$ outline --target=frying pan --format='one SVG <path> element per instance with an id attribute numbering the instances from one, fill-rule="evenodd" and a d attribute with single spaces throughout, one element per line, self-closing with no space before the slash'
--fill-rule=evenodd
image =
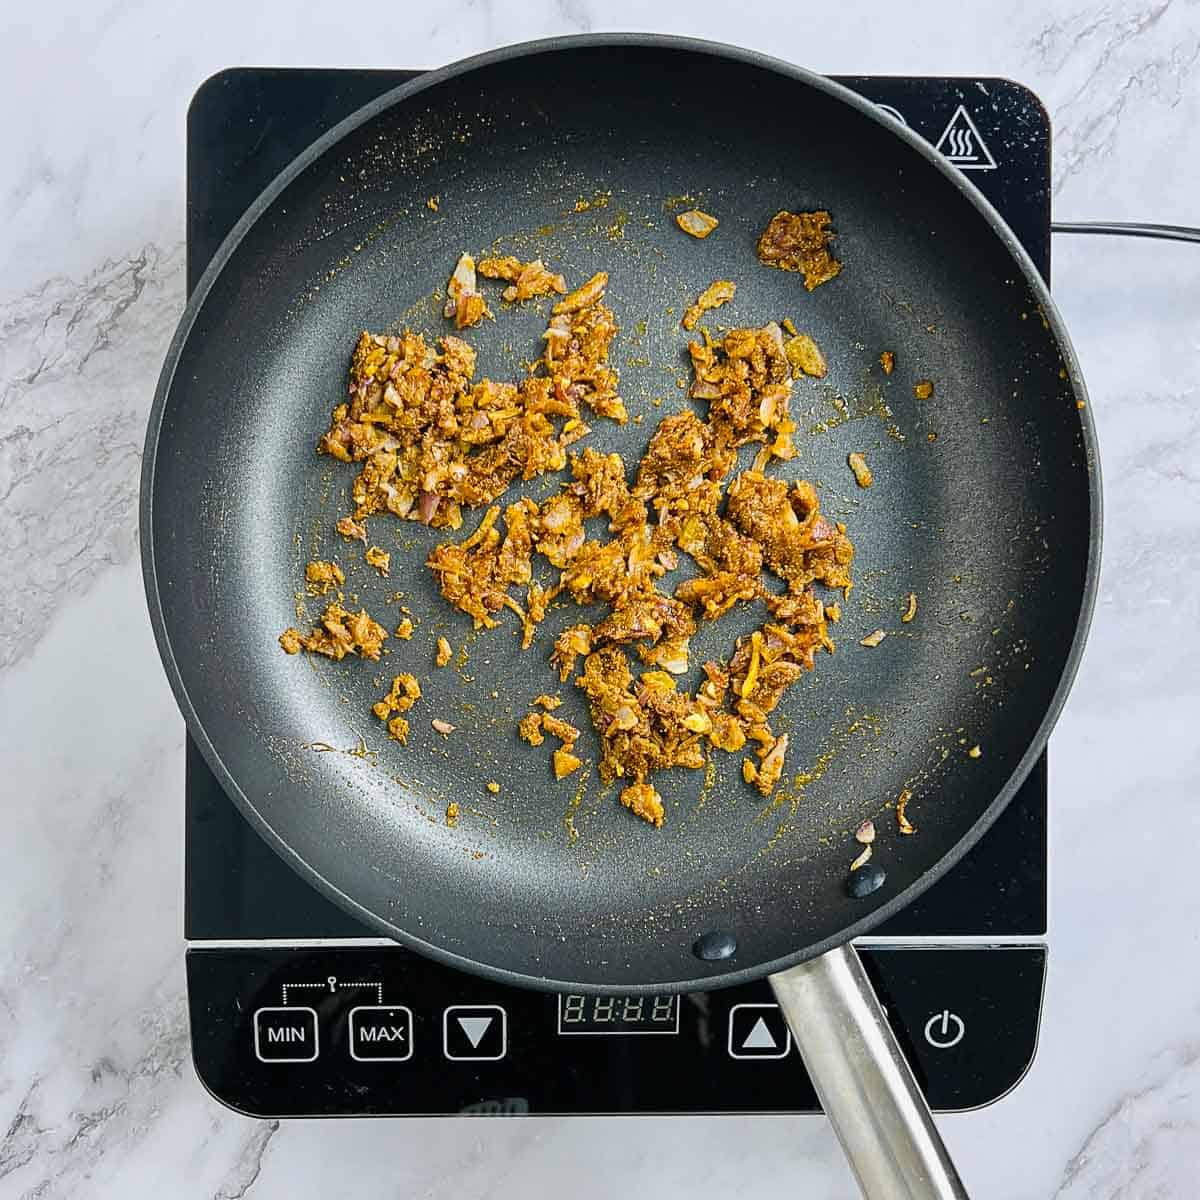
<path id="1" fill-rule="evenodd" d="M 190 731 L 232 799 L 275 850 L 327 895 L 395 940 L 456 967 L 515 984 L 566 991 L 666 992 L 721 987 L 768 975 L 865 1193 L 872 1196 L 964 1194 L 848 941 L 895 913 L 959 860 L 997 817 L 1041 751 L 1078 663 L 1095 592 L 1101 500 L 1092 426 L 1077 365 L 1049 295 L 1012 233 L 972 186 L 917 137 L 825 78 L 749 52 L 679 39 L 616 35 L 556 40 L 501 50 L 423 76 L 375 101 L 321 138 L 272 184 L 234 229 L 195 290 L 169 351 L 148 424 L 140 527 L 147 595 L 160 653 Z M 611 351 L 633 419 L 623 427 L 597 419 L 587 443 L 636 463 L 660 417 L 687 405 L 683 307 L 714 278 L 738 282 L 735 301 L 706 320 L 712 329 L 789 317 L 825 350 L 828 377 L 795 383 L 798 455 L 781 474 L 814 481 L 828 515 L 845 522 L 856 545 L 855 584 L 829 654 L 787 695 L 773 718 L 791 737 L 786 781 L 769 803 L 741 783 L 739 756 L 716 754 L 708 768 L 655 777 L 667 805 L 667 825 L 655 832 L 622 809 L 593 773 L 554 782 L 543 753 L 519 743 L 513 727 L 536 693 L 560 690 L 563 716 L 589 729 L 581 696 L 556 682 L 546 658 L 555 633 L 589 614 L 555 608 L 524 655 L 513 624 L 478 635 L 440 599 L 423 559 L 447 533 L 376 517 L 370 538 L 392 553 L 392 578 L 382 579 L 333 531 L 355 470 L 314 454 L 360 329 L 444 331 L 438 296 L 459 253 L 489 248 L 551 262 L 574 287 L 602 268 L 622 332 Z M 298 616 L 306 560 L 338 559 L 355 602 L 392 625 L 402 603 L 420 620 L 412 642 L 392 641 L 382 663 L 289 658 L 275 640 Z M 756 236 L 777 209 L 833 211 L 843 274 L 809 295 L 798 275 L 761 268 L 753 256 Z M 480 350 L 480 372 L 513 379 L 538 352 L 546 308 L 497 306 L 497 323 L 465 334 Z M 388 741 L 368 711 L 398 670 L 417 672 L 424 690 L 406 747 Z M 883 886 L 857 900 L 846 889 L 856 826 L 874 817 Z M 700 630 L 691 659 L 722 658 L 762 618 L 748 607 Z M 683 236 L 671 214 L 694 203 L 721 219 L 705 242 Z M 867 455 L 876 483 L 860 491 L 845 464 L 852 449 Z M 452 667 L 433 669 L 431 641 L 442 633 L 461 649 Z M 916 835 L 898 834 L 893 806 L 905 788 Z M 557 491 L 554 478 L 511 488 L 505 500 Z M 908 592 L 918 595 L 917 619 L 899 622 Z M 858 643 L 876 627 L 890 633 L 875 649 Z M 450 800 L 462 805 L 457 828 L 442 819 Z M 935 381 L 931 399 L 914 398 L 916 380 Z M 890 377 L 877 364 L 885 348 L 897 355 Z M 431 729 L 434 716 L 457 726 L 448 738 Z"/>

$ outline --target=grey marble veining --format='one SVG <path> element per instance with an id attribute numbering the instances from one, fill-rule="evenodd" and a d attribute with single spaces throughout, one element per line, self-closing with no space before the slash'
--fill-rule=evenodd
<path id="1" fill-rule="evenodd" d="M 56 277 L 0 306 L 0 496 L 5 518 L 0 526 L 0 553 L 24 566 L 20 572 L 6 572 L 0 584 L 0 605 L 13 616 L 0 634 L 0 669 L 34 651 L 45 632 L 47 614 L 87 591 L 107 568 L 126 564 L 136 556 L 138 475 L 151 385 L 182 304 L 183 250 L 178 242 L 166 250 L 146 244 L 124 259 L 103 261 L 81 279 Z"/>
<path id="2" fill-rule="evenodd" d="M 1157 4 L 1123 9 L 1079 9 L 1065 12 L 1042 30 L 1033 43 L 1034 62 L 1039 69 L 1059 77 L 1054 108 L 1058 141 L 1055 163 L 1055 194 L 1060 195 L 1067 181 L 1108 157 L 1116 146 L 1126 108 L 1148 94 L 1176 108 L 1185 97 L 1189 73 L 1200 53 L 1200 32 L 1193 14 L 1166 0 Z"/>
<path id="3" fill-rule="evenodd" d="M 1054 117 L 1056 216 L 1200 222 L 1200 7 L 1195 2 L 876 6 L 855 0 L 826 15 L 784 3 L 655 9 L 623 0 L 363 6 L 352 24 L 336 5 L 302 17 L 286 4 L 161 8 L 133 0 L 100 8 L 47 3 L 32 21 L 0 13 L 0 378 L 0 787 L 7 824 L 0 857 L 0 1197 L 494 1197 L 565 1190 L 584 1198 L 647 1190 L 660 1197 L 850 1197 L 853 1189 L 828 1128 L 818 1119 L 254 1122 L 219 1107 L 196 1082 L 188 1057 L 181 949 L 182 725 L 161 674 L 144 611 L 136 554 L 136 497 L 143 428 L 161 358 L 183 303 L 183 123 L 189 94 L 212 71 L 231 64 L 432 65 L 506 41 L 586 29 L 654 27 L 752 46 L 826 71 L 1007 74 L 1038 90 Z M 1189 864 L 1200 836 L 1198 711 L 1200 581 L 1200 249 L 1063 238 L 1055 243 L 1055 288 L 1090 384 L 1106 484 L 1106 552 L 1092 645 L 1052 746 L 1052 950 L 1041 1045 L 1030 1076 L 1002 1103 L 942 1123 L 974 1195 L 1004 1199 L 1192 1197 L 1200 1154 L 1200 972 L 1194 925 L 1200 886 Z"/>

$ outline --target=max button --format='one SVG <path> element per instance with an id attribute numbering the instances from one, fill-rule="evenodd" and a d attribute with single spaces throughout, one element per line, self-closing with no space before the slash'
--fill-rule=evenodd
<path id="1" fill-rule="evenodd" d="M 403 1062 L 411 1058 L 413 1051 L 413 1022 L 411 1010 L 405 1006 L 380 1006 L 357 1006 L 350 1011 L 348 1020 L 350 1056 L 355 1060 L 362 1062 Z"/>

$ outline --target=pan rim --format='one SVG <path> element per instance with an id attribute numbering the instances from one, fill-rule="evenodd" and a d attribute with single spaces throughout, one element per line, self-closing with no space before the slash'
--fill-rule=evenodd
<path id="1" fill-rule="evenodd" d="M 167 350 L 149 415 L 140 482 L 139 527 L 143 581 L 154 636 L 168 681 L 188 730 L 227 795 L 259 834 L 303 879 L 350 914 L 396 942 L 445 965 L 512 986 L 545 991 L 620 994 L 707 991 L 753 981 L 811 959 L 867 933 L 907 906 L 949 871 L 973 848 L 1007 806 L 1043 751 L 1077 675 L 1096 603 L 1102 540 L 1102 486 L 1095 428 L 1077 355 L 1048 287 L 1017 237 L 975 185 L 919 135 L 880 112 L 872 102 L 827 77 L 760 52 L 713 41 L 671 35 L 613 32 L 555 37 L 507 45 L 434 69 L 377 97 L 328 130 L 286 166 L 247 209 L 217 249 L 189 298 Z M 1089 501 L 1089 548 L 1075 630 L 1060 678 L 1037 730 L 1008 780 L 964 835 L 933 866 L 892 897 L 839 932 L 768 962 L 671 982 L 595 984 L 533 975 L 468 958 L 390 923 L 330 882 L 277 834 L 236 781 L 206 731 L 187 690 L 169 635 L 155 559 L 153 498 L 159 435 L 180 358 L 208 295 L 247 233 L 298 175 L 356 129 L 388 109 L 456 77 L 495 64 L 566 51 L 609 47 L 677 50 L 756 67 L 802 84 L 845 104 L 904 141 L 977 209 L 1006 250 L 1040 307 L 1069 374 L 1068 382 L 1078 402 L 1087 464 Z"/>

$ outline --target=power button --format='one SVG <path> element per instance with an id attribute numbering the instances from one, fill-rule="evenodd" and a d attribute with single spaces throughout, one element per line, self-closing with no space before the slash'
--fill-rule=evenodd
<path id="1" fill-rule="evenodd" d="M 945 1009 L 938 1013 L 933 1014 L 924 1025 L 924 1036 L 927 1043 L 935 1049 L 948 1049 L 957 1045 L 962 1039 L 965 1033 L 965 1023 L 957 1014 Z"/>

